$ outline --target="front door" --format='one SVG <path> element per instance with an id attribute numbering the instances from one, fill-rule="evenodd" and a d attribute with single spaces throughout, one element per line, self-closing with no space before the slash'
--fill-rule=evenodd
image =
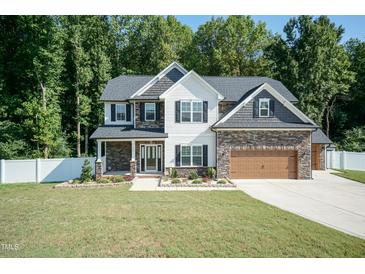
<path id="1" fill-rule="evenodd" d="M 146 149 L 145 166 L 145 170 L 148 171 L 157 171 L 157 146 L 153 145 L 154 146 L 146 145 Z"/>

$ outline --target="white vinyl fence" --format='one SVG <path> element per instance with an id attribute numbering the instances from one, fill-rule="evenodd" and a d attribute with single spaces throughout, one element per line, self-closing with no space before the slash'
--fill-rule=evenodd
<path id="1" fill-rule="evenodd" d="M 365 172 L 365 152 L 356 152 L 336 151 L 327 151 L 327 168 L 336 169 L 360 170 L 364 170 Z"/>
<path id="2" fill-rule="evenodd" d="M 90 157 L 88 158 L 69 158 L 47 159 L 12 160 L 0 160 L 0 183 L 8 183 L 29 182 L 33 183 L 63 181 L 76 178 L 80 176 L 83 163 L 85 159 L 89 159 L 92 169 L 92 174 L 95 174 L 95 157 Z"/>

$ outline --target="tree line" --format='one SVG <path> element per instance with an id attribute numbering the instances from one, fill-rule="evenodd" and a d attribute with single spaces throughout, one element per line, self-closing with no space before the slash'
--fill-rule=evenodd
<path id="1" fill-rule="evenodd" d="M 299 99 L 298 107 L 311 118 L 344 150 L 365 151 L 365 42 L 353 38 L 342 44 L 343 26 L 337 26 L 326 17 L 301 16 L 290 19 L 284 27 L 284 35 L 272 34 L 263 22 L 256 23 L 248 16 L 216 17 L 200 26 L 196 32 L 181 23 L 173 16 L 0 16 L 0 158 L 9 159 L 92 155 L 95 151 L 95 143 L 89 143 L 89 136 L 103 120 L 103 107 L 98 100 L 108 80 L 122 74 L 156 74 L 173 61 L 178 61 L 188 69 L 193 69 L 201 75 L 246 76 L 267 76 L 282 81 Z"/>

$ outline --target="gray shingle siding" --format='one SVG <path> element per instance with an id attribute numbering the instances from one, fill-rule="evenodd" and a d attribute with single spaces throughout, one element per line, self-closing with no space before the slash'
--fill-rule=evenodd
<path id="1" fill-rule="evenodd" d="M 286 128 L 284 127 L 293 128 L 300 128 L 315 127 L 314 125 L 305 123 L 298 117 L 288 109 L 280 102 L 274 98 L 268 91 L 264 90 L 254 97 L 254 99 L 250 101 L 229 118 L 228 120 L 213 127 L 218 128 Z M 254 117 L 254 101 L 260 98 L 269 98 L 275 102 L 274 113 L 274 117 Z"/>
<path id="2" fill-rule="evenodd" d="M 150 96 L 157 96 L 157 97 L 163 93 L 184 76 L 179 70 L 174 68 L 170 71 L 167 74 L 154 84 L 142 94 L 141 93 L 141 97 Z"/>

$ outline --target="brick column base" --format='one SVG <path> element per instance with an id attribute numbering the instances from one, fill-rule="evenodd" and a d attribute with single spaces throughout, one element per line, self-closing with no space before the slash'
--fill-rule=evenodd
<path id="1" fill-rule="evenodd" d="M 136 175 L 136 170 L 137 164 L 136 166 L 137 162 L 135 160 L 131 160 L 130 163 L 130 175 L 134 178 Z"/>
<path id="2" fill-rule="evenodd" d="M 102 176 L 103 172 L 103 164 L 101 160 L 99 159 L 100 160 L 96 160 L 95 163 L 95 178 L 100 178 Z"/>

